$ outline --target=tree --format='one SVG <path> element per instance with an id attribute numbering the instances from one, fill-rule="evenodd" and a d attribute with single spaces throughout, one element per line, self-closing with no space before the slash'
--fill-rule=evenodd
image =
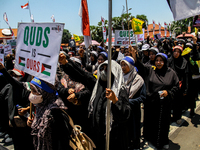
<path id="1" fill-rule="evenodd" d="M 146 22 L 148 22 L 147 16 L 146 16 L 142 14 L 143 15 L 136 15 L 136 18 L 141 20 L 144 21 L 143 26 L 143 28 L 147 29 Z"/>
<path id="2" fill-rule="evenodd" d="M 130 12 L 127 16 L 127 13 L 125 13 L 123 14 L 119 17 L 113 17 L 112 20 L 112 25 L 113 31 L 117 30 L 121 30 L 123 29 L 122 26 L 122 22 L 123 20 L 124 29 L 127 30 L 128 30 L 128 26 L 129 24 L 129 29 L 132 29 L 131 21 L 129 20 L 133 20 L 131 19 L 135 17 L 133 16 L 132 16 Z M 91 34 L 92 39 L 97 41 L 99 42 L 103 41 L 102 24 L 101 20 L 99 23 L 98 21 L 98 26 L 90 26 Z M 146 16 L 144 15 L 137 15 L 136 18 L 140 19 L 141 20 L 149 22 L 148 21 L 148 20 Z M 105 22 L 106 30 L 108 31 L 108 20 L 105 20 Z M 146 23 L 145 23 L 143 25 L 146 29 Z M 108 36 L 108 32 L 107 33 Z"/>
<path id="3" fill-rule="evenodd" d="M 68 31 L 70 30 L 64 29 L 63 32 L 62 39 L 62 43 L 69 43 L 69 38 L 70 40 L 72 36 L 70 32 Z"/>
<path id="4" fill-rule="evenodd" d="M 174 31 L 176 34 L 176 35 L 181 34 L 183 33 L 181 32 L 187 32 L 189 23 L 191 27 L 191 31 L 194 31 L 194 28 L 192 27 L 193 21 L 193 17 L 189 17 L 191 18 L 187 18 L 182 20 L 177 21 L 173 21 L 171 25 L 171 30 L 173 33 L 173 29 Z M 178 30 L 174 30 L 176 28 L 179 27 L 182 29 Z"/>

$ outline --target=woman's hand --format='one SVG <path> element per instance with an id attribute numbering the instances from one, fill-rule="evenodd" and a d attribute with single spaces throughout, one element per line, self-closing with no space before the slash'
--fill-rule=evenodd
<path id="1" fill-rule="evenodd" d="M 67 97 L 67 99 L 69 102 L 73 102 L 75 98 L 75 93 L 71 94 Z"/>
<path id="2" fill-rule="evenodd" d="M 20 116 L 24 116 L 27 112 L 29 109 L 30 108 L 26 109 L 28 108 L 20 108 L 18 109 L 18 113 Z"/>
<path id="3" fill-rule="evenodd" d="M 0 62 L 0 70 L 4 68 L 5 68 L 3 64 Z"/>
<path id="4" fill-rule="evenodd" d="M 63 65 L 67 64 L 68 62 L 65 55 L 62 53 L 60 54 L 59 55 L 59 63 Z"/>
<path id="5" fill-rule="evenodd" d="M 165 90 L 161 91 L 164 92 L 159 96 L 162 97 L 167 97 L 168 96 L 168 92 Z"/>
<path id="6" fill-rule="evenodd" d="M 111 89 L 106 88 L 106 98 L 107 98 L 113 102 L 114 105 L 118 100 L 118 99 L 115 94 Z"/>
<path id="7" fill-rule="evenodd" d="M 75 92 L 74 89 L 70 88 L 68 91 L 69 94 L 73 94 Z"/>
<path id="8" fill-rule="evenodd" d="M 31 117 L 33 118 L 28 117 L 27 122 L 27 126 L 31 127 L 31 126 L 33 122 L 34 116 Z"/>

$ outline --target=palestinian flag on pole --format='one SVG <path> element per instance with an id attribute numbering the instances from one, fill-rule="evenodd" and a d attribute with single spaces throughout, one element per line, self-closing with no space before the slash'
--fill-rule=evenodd
<path id="1" fill-rule="evenodd" d="M 23 57 L 19 57 L 19 65 L 20 65 L 24 67 L 25 67 L 25 58 Z"/>
<path id="2" fill-rule="evenodd" d="M 46 64 L 42 63 L 41 73 L 46 75 L 49 76 L 50 76 L 51 72 L 50 74 L 51 66 Z"/>
<path id="3" fill-rule="evenodd" d="M 199 15 L 200 13 L 200 0 L 167 0 L 169 6 L 173 14 L 174 19 L 175 21 L 180 20 L 194 16 Z"/>

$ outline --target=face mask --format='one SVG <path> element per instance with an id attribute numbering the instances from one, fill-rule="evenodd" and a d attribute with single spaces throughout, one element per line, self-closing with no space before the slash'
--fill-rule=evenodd
<path id="1" fill-rule="evenodd" d="M 38 104 L 42 102 L 43 100 L 42 95 L 35 95 L 31 93 L 30 93 L 29 97 L 29 101 L 34 104 Z"/>
<path id="2" fill-rule="evenodd" d="M 100 73 L 100 77 L 102 81 L 107 81 L 107 72 L 104 70 L 103 69 Z"/>
<path id="3" fill-rule="evenodd" d="M 157 46 L 158 44 L 159 43 L 154 43 L 154 46 Z"/>

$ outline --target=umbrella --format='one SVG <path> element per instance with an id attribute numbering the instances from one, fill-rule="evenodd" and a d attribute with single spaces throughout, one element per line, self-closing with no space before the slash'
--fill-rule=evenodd
<path id="1" fill-rule="evenodd" d="M 101 44 L 97 42 L 98 41 L 92 40 L 92 44 L 90 45 L 95 45 L 99 46 Z M 81 45 L 85 45 L 84 41 L 83 43 L 79 44 Z"/>

